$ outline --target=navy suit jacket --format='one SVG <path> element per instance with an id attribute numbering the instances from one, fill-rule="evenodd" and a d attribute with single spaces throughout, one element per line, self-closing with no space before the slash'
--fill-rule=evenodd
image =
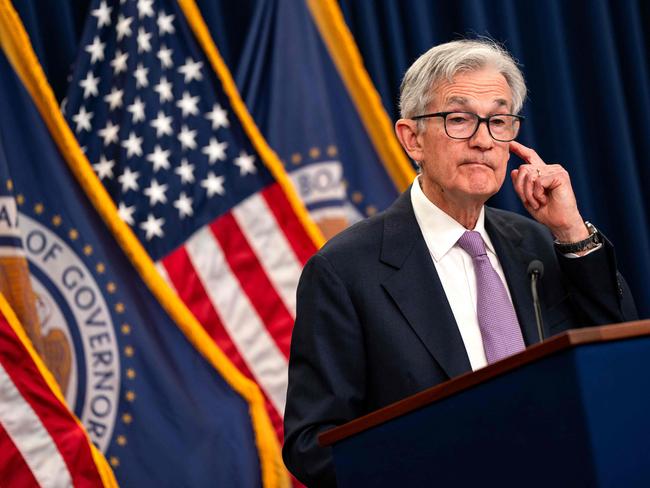
<path id="1" fill-rule="evenodd" d="M 470 364 L 460 333 L 413 211 L 409 190 L 403 193 L 391 207 L 381 214 L 356 224 L 329 241 L 305 266 L 298 288 L 297 316 L 291 346 L 283 455 L 288 468 L 307 486 L 335 486 L 335 480 L 330 449 L 318 447 L 317 434 L 470 370 Z M 537 343 L 538 339 L 527 267 L 534 258 L 544 263 L 544 273 L 539 289 L 546 337 L 572 328 L 620 322 L 637 318 L 634 303 L 625 282 L 617 271 L 613 249 L 607 239 L 601 249 L 583 257 L 571 259 L 556 253 L 549 230 L 535 221 L 510 212 L 486 208 L 486 227 L 504 271 L 526 344 Z"/>

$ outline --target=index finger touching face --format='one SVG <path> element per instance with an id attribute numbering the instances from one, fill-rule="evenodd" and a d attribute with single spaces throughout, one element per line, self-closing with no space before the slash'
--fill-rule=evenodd
<path id="1" fill-rule="evenodd" d="M 542 165 L 546 163 L 542 160 L 536 152 L 536 151 L 518 142 L 514 141 L 509 141 L 509 147 L 510 151 L 516 155 L 525 162 L 531 164 L 536 165 Z"/>

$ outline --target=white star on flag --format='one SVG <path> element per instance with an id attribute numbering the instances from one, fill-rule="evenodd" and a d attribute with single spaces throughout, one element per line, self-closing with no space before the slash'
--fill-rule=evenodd
<path id="1" fill-rule="evenodd" d="M 137 69 L 134 72 L 134 76 L 136 80 L 136 88 L 140 88 L 147 87 L 149 83 L 147 77 L 149 69 L 144 67 L 141 63 L 138 63 Z"/>
<path id="2" fill-rule="evenodd" d="M 200 186 L 206 189 L 207 195 L 208 197 L 212 197 L 215 194 L 223 195 L 225 193 L 224 184 L 225 178 L 222 176 L 216 176 L 211 170 L 205 179 L 201 181 Z"/>
<path id="3" fill-rule="evenodd" d="M 170 150 L 162 150 L 161 145 L 156 145 L 153 152 L 147 155 L 146 159 L 153 164 L 154 173 L 161 169 L 169 169 L 170 164 L 168 159 L 170 155 Z"/>
<path id="4" fill-rule="evenodd" d="M 138 30 L 137 40 L 138 48 L 138 53 L 147 52 L 151 51 L 151 44 L 150 40 L 153 34 L 147 32 L 142 26 Z"/>
<path id="5" fill-rule="evenodd" d="M 200 70 L 203 64 L 204 63 L 200 61 L 194 62 L 191 58 L 187 58 L 185 64 L 178 68 L 178 72 L 184 75 L 184 82 L 187 83 L 191 82 L 193 80 L 202 80 L 202 75 Z"/>
<path id="6" fill-rule="evenodd" d="M 183 184 L 188 184 L 194 183 L 195 179 L 194 174 L 194 165 L 190 164 L 186 158 L 183 158 L 180 165 L 173 171 L 180 176 L 181 182 Z"/>
<path id="7" fill-rule="evenodd" d="M 185 125 L 183 125 L 177 137 L 180 142 L 183 150 L 188 149 L 192 150 L 196 148 L 197 145 L 195 139 L 197 130 L 191 130 Z"/>
<path id="8" fill-rule="evenodd" d="M 91 65 L 99 61 L 103 61 L 104 55 L 105 43 L 101 42 L 99 37 L 97 36 L 93 39 L 93 43 L 85 47 L 87 53 L 91 54 Z"/>
<path id="9" fill-rule="evenodd" d="M 159 138 L 165 135 L 172 135 L 172 116 L 166 116 L 163 111 L 159 111 L 157 117 L 150 122 L 151 126 L 156 129 L 156 137 Z"/>
<path id="10" fill-rule="evenodd" d="M 150 206 L 154 206 L 158 203 L 166 203 L 167 201 L 166 193 L 168 186 L 167 184 L 160 184 L 154 179 L 152 179 L 150 186 L 144 189 L 144 194 L 149 198 L 149 202 Z"/>
<path id="11" fill-rule="evenodd" d="M 117 37 L 118 41 L 122 40 L 122 38 L 131 36 L 132 34 L 130 25 L 133 19 L 132 17 L 124 17 L 122 14 L 118 15 L 118 20 L 116 25 Z"/>
<path id="12" fill-rule="evenodd" d="M 172 54 L 172 50 L 168 48 L 163 44 L 159 50 L 157 56 L 161 63 L 162 68 L 165 69 L 169 68 L 173 66 Z"/>
<path id="13" fill-rule="evenodd" d="M 98 177 L 102 180 L 105 178 L 109 178 L 109 179 L 113 178 L 113 169 L 115 162 L 114 160 L 107 160 L 105 156 L 101 154 L 99 162 L 93 165 L 93 169 L 94 169 Z"/>
<path id="14" fill-rule="evenodd" d="M 143 101 L 141 101 L 140 97 L 135 97 L 133 104 L 129 105 L 127 109 L 132 115 L 132 120 L 134 124 L 145 119 L 145 105 Z"/>
<path id="15" fill-rule="evenodd" d="M 103 138 L 103 142 L 104 146 L 108 146 L 110 144 L 114 142 L 118 142 L 119 125 L 114 124 L 108 119 L 106 126 L 102 129 L 98 131 L 98 135 Z"/>
<path id="16" fill-rule="evenodd" d="M 137 180 L 139 176 L 139 172 L 133 172 L 129 167 L 125 167 L 124 172 L 118 177 L 118 181 L 122 186 L 122 193 L 125 193 L 129 190 L 138 191 L 139 187 Z"/>
<path id="17" fill-rule="evenodd" d="M 185 91 L 182 96 L 182 97 L 176 104 L 177 107 L 181 109 L 183 118 L 189 115 L 197 115 L 198 111 L 197 103 L 199 102 L 199 95 L 192 97 L 189 92 Z"/>
<path id="18" fill-rule="evenodd" d="M 167 34 L 173 34 L 175 31 L 173 24 L 174 16 L 173 14 L 165 15 L 165 13 L 161 12 L 158 17 L 157 22 L 158 27 L 160 36 Z"/>
<path id="19" fill-rule="evenodd" d="M 255 174 L 257 170 L 255 166 L 255 157 L 246 153 L 245 151 L 241 151 L 238 157 L 234 159 L 234 164 L 240 168 L 240 175 L 243 176 L 247 174 Z"/>
<path id="20" fill-rule="evenodd" d="M 76 132 L 78 133 L 82 130 L 91 131 L 91 124 L 90 122 L 93 117 L 93 112 L 87 112 L 84 106 L 81 106 L 78 113 L 72 117 L 73 120 L 76 124 Z"/>
<path id="21" fill-rule="evenodd" d="M 88 71 L 86 78 L 80 81 L 79 84 L 84 90 L 83 95 L 84 99 L 90 96 L 96 96 L 98 93 L 98 84 L 101 78 L 93 76 L 92 72 Z"/>
<path id="22" fill-rule="evenodd" d="M 154 90 L 159 94 L 160 100 L 161 103 L 173 100 L 172 85 L 166 78 L 167 77 L 163 76 L 158 84 L 154 86 Z"/>
<path id="23" fill-rule="evenodd" d="M 141 156 L 142 154 L 142 150 L 141 146 L 143 141 L 143 137 L 137 137 L 133 131 L 132 131 L 127 139 L 122 142 L 122 146 L 127 150 L 127 158 L 134 156 L 132 155 Z"/>
<path id="24" fill-rule="evenodd" d="M 137 5 L 138 13 L 140 20 L 144 17 L 154 17 L 154 12 L 152 7 L 153 3 L 153 0 L 138 0 Z"/>
<path id="25" fill-rule="evenodd" d="M 193 210 L 192 205 L 193 199 L 187 196 L 185 192 L 181 192 L 178 199 L 174 201 L 173 205 L 179 212 L 179 217 L 182 219 L 193 215 Z"/>
<path id="26" fill-rule="evenodd" d="M 164 223 L 164 219 L 162 217 L 157 219 L 151 214 L 149 214 L 146 221 L 140 223 L 139 227 L 145 231 L 145 236 L 147 240 L 151 240 L 154 236 L 157 237 L 163 237 L 165 233 L 161 230 Z"/>
<path id="27" fill-rule="evenodd" d="M 210 139 L 209 144 L 202 149 L 202 153 L 207 155 L 209 160 L 209 164 L 214 164 L 218 160 L 226 160 L 226 154 L 225 150 L 229 144 L 226 142 L 220 142 L 214 137 Z"/>
<path id="28" fill-rule="evenodd" d="M 97 9 L 91 11 L 91 15 L 97 18 L 98 22 L 98 26 L 99 28 L 110 25 L 111 21 L 110 16 L 112 9 L 111 7 L 108 7 L 105 1 L 102 1 L 100 5 Z"/>
<path id="29" fill-rule="evenodd" d="M 123 202 L 120 202 L 118 206 L 118 214 L 121 219 L 128 224 L 132 226 L 134 223 L 133 215 L 135 211 L 135 205 L 130 206 L 126 206 Z"/>
<path id="30" fill-rule="evenodd" d="M 127 70 L 127 62 L 129 55 L 128 53 L 123 53 L 118 49 L 115 54 L 114 59 L 109 63 L 113 68 L 114 75 L 118 75 L 118 74 Z"/>
<path id="31" fill-rule="evenodd" d="M 220 127 L 228 128 L 229 122 L 227 116 L 227 111 L 222 108 L 219 104 L 214 104 L 212 111 L 205 114 L 205 118 L 211 121 L 213 130 L 216 130 Z"/>
<path id="32" fill-rule="evenodd" d="M 122 106 L 123 90 L 113 87 L 110 93 L 105 96 L 103 100 L 109 103 L 109 107 L 111 111 Z"/>

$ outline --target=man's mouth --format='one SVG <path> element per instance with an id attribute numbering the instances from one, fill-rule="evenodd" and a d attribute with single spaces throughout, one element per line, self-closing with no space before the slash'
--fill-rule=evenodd
<path id="1" fill-rule="evenodd" d="M 472 165 L 483 166 L 488 168 L 493 169 L 493 168 L 492 164 L 488 161 L 468 160 L 464 160 L 461 162 L 461 166 L 464 165 Z"/>

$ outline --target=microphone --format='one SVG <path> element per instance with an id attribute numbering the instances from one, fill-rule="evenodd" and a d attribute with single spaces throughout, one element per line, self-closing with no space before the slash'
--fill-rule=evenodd
<path id="1" fill-rule="evenodd" d="M 537 282 L 543 277 L 544 269 L 543 263 L 539 260 L 536 259 L 531 261 L 528 267 L 527 272 L 530 278 L 531 286 L 531 292 L 533 300 L 536 322 L 539 337 L 541 343 L 544 339 L 543 324 L 540 304 L 537 287 Z"/>

